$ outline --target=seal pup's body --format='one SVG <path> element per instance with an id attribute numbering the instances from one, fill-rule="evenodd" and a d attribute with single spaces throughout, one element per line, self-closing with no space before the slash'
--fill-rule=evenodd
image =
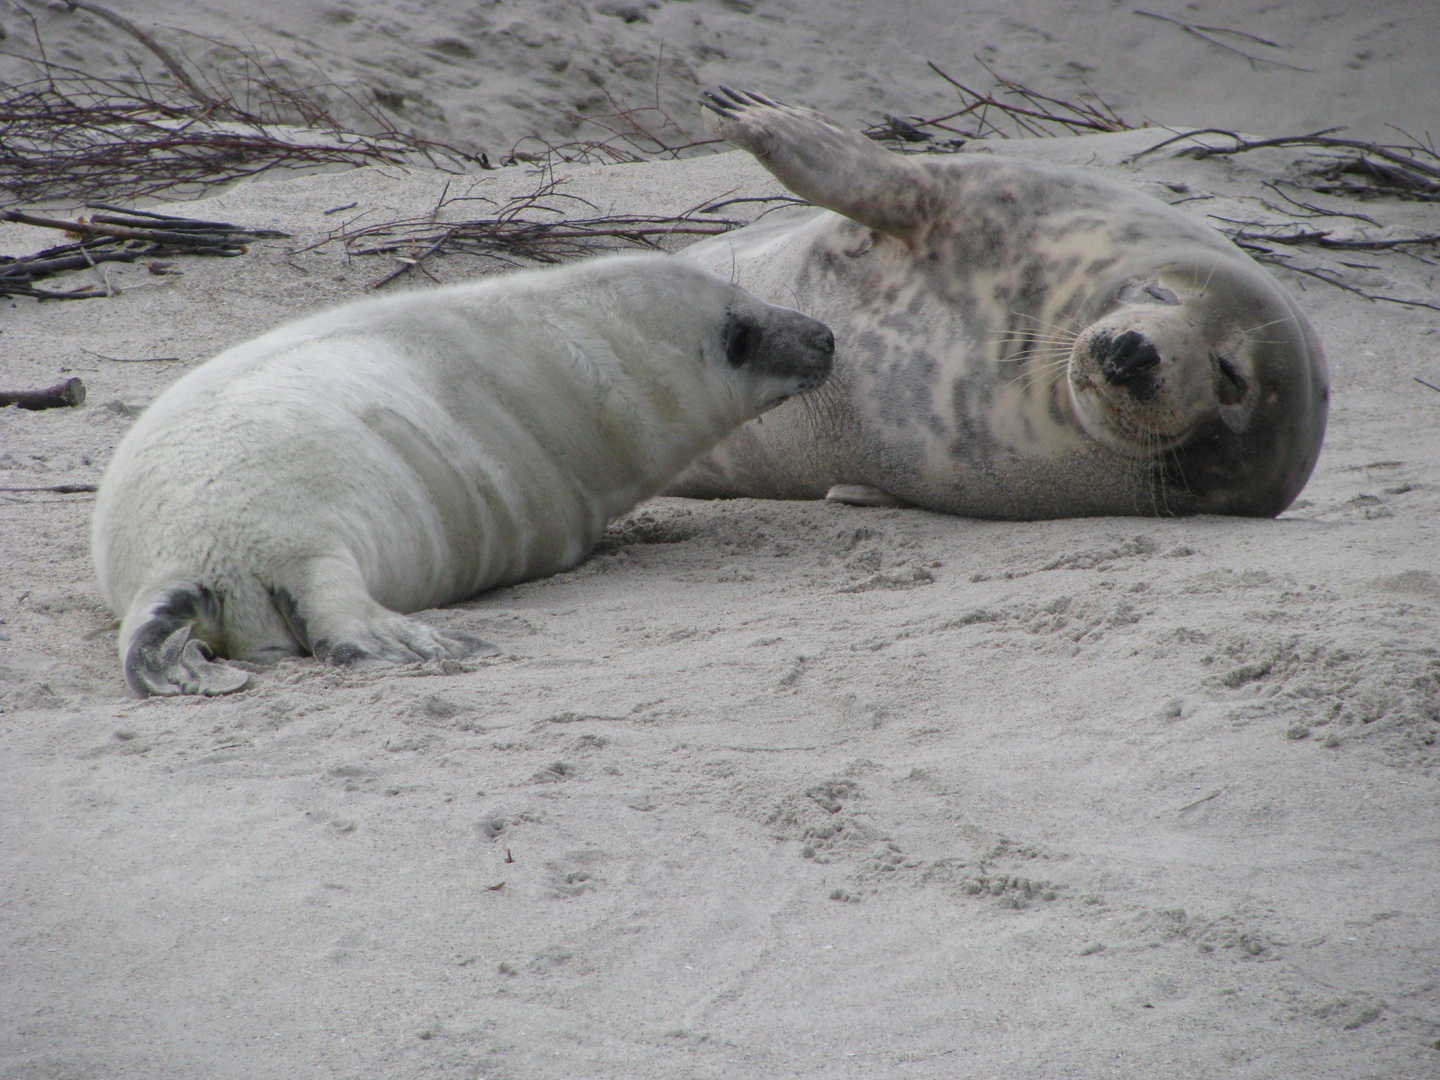
<path id="1" fill-rule="evenodd" d="M 100 485 L 93 525 L 93 556 L 102 591 L 122 620 L 119 649 L 128 682 L 140 694 L 223 693 L 243 687 L 249 675 L 213 655 L 260 661 L 307 652 L 336 663 L 368 667 L 496 652 L 471 634 L 428 626 L 402 614 L 470 597 L 486 589 L 567 569 L 587 555 L 610 520 L 646 498 L 725 433 L 786 397 L 818 385 L 828 372 L 833 342 L 824 325 L 797 313 L 763 304 L 713 274 L 665 255 L 613 257 L 426 291 L 372 298 L 299 320 L 213 358 L 162 393 L 121 441 Z"/>
<path id="2" fill-rule="evenodd" d="M 974 154 L 940 157 L 895 154 L 811 111 L 782 106 L 756 95 L 726 90 L 707 95 L 706 123 L 714 132 L 750 152 L 791 190 L 820 206 L 772 213 L 754 225 L 693 245 L 683 253 L 770 301 L 798 305 L 830 325 L 838 338 L 835 374 L 822 392 L 747 425 L 686 471 L 667 491 L 677 495 L 831 499 L 866 504 L 911 504 L 969 516 L 1016 519 L 1112 514 L 1218 513 L 1273 516 L 1290 504 L 1312 471 L 1325 429 L 1328 389 L 1324 357 L 1308 321 L 1268 274 L 1224 237 L 1158 200 L 1080 170 Z"/>

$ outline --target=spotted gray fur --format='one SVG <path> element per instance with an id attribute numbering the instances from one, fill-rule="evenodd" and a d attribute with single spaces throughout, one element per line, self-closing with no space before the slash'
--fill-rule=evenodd
<path id="1" fill-rule="evenodd" d="M 860 489 L 949 513 L 1017 519 L 1104 514 L 1224 513 L 1269 516 L 1284 510 L 1303 487 L 1318 454 L 1327 416 L 1328 386 L 1323 352 L 1306 319 L 1272 279 L 1226 238 L 1164 203 L 1081 170 L 974 154 L 938 159 L 896 155 L 812 112 L 725 88 L 705 95 L 707 126 L 753 155 L 795 193 L 818 205 L 770 214 L 753 226 L 694 245 L 686 254 L 771 301 L 796 306 L 831 325 L 837 340 L 835 371 L 825 389 L 745 426 L 670 486 L 672 495 L 843 499 Z M 1090 344 L 1129 332 L 1144 337 L 1147 371 L 1122 373 Z"/>

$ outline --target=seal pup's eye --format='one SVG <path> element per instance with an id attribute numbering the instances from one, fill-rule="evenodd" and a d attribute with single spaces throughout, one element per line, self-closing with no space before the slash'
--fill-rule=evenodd
<path id="1" fill-rule="evenodd" d="M 725 333 L 725 349 L 728 362 L 734 367 L 739 367 L 749 361 L 753 349 L 755 331 L 749 323 L 739 319 L 732 319 L 727 325 Z"/>
<path id="2" fill-rule="evenodd" d="M 1248 382 L 1228 359 L 1212 354 L 1211 358 L 1217 373 L 1215 384 L 1217 397 L 1224 405 L 1235 405 L 1242 401 L 1248 388 Z"/>
<path id="3" fill-rule="evenodd" d="M 1124 303 L 1133 304 L 1161 304 L 1173 306 L 1180 304 L 1180 300 L 1172 291 L 1157 283 L 1147 283 L 1125 282 L 1117 292 L 1117 299 Z"/>

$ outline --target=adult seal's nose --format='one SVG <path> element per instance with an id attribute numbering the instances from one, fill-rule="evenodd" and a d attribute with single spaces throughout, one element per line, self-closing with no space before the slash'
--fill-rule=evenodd
<path id="1" fill-rule="evenodd" d="M 1158 351 L 1143 335 L 1135 331 L 1128 331 L 1112 339 L 1098 338 L 1091 348 L 1100 361 L 1101 373 L 1110 384 L 1123 387 L 1138 399 L 1145 400 L 1155 395 L 1154 381 L 1150 374 L 1161 363 Z"/>

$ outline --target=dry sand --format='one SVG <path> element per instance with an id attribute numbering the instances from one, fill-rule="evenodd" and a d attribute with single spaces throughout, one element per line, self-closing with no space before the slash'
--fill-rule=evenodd
<path id="1" fill-rule="evenodd" d="M 259 673 L 253 690 L 222 700 L 132 700 L 88 562 L 89 495 L 0 494 L 0 1075 L 17 1078 L 1057 1077 L 1426 1079 L 1440 1076 L 1440 650 L 1440 395 L 1413 380 L 1440 383 L 1440 311 L 1378 302 L 1286 274 L 1326 344 L 1335 381 L 1330 436 L 1310 487 L 1279 521 L 1103 519 L 1011 524 L 822 504 L 657 500 L 616 525 L 598 554 L 576 570 L 424 615 L 500 643 L 497 660 L 354 676 L 299 659 Z M 1121 5 L 917 4 L 881 33 L 877 4 L 638 2 L 634 4 L 295 4 L 270 17 L 208 3 L 147 5 L 149 18 L 281 50 L 316 42 L 337 71 L 415 70 L 414 85 L 445 108 L 445 134 L 489 145 L 546 128 L 584 89 L 566 70 L 598 70 L 605 86 L 660 37 L 697 79 L 748 84 L 863 124 L 945 99 L 919 61 L 990 49 L 1012 74 L 1064 91 L 1070 62 L 1122 106 L 1170 123 L 1219 122 L 1273 135 L 1349 121 L 1372 134 L 1386 118 L 1421 131 L 1436 100 L 1434 8 L 1403 4 L 1191 4 L 1183 17 L 1292 44 L 1290 69 L 1247 63 Z M 324 210 L 354 202 L 379 221 L 434 204 L 445 177 L 386 168 L 256 183 L 217 193 L 181 212 L 294 232 L 234 260 L 183 260 L 178 278 L 113 268 L 114 298 L 0 308 L 0 386 L 45 386 L 73 372 L 90 387 L 83 409 L 0 413 L 0 485 L 93 482 L 136 412 L 193 363 L 292 314 L 356 295 L 391 266 L 326 247 L 290 255 L 337 224 Z M 1122 165 L 1154 132 L 1011 144 L 1006 151 L 1087 164 L 1216 217 L 1263 216 L 1264 183 L 1294 170 L 1291 152 L 1198 162 L 1162 153 Z M 746 155 L 559 172 L 602 210 L 678 211 L 710 197 L 777 190 Z M 1349 280 L 1369 291 L 1440 302 L 1433 261 L 1366 251 Z M 68 49 L 135 52 L 123 34 L 44 13 Z M 548 19 L 567 68 L 540 75 L 512 43 Z M 1388 228 L 1437 232 L 1435 209 L 1381 200 L 1359 208 Z M 520 168 L 475 175 L 476 196 L 524 194 L 538 179 Z M 0 251 L 31 251 L 54 240 L 7 225 Z M 722 36 L 718 54 L 678 43 L 692 22 Z M 482 69 L 514 83 L 498 97 L 475 85 Z M 477 271 L 458 258 L 435 264 L 442 279 Z"/>

